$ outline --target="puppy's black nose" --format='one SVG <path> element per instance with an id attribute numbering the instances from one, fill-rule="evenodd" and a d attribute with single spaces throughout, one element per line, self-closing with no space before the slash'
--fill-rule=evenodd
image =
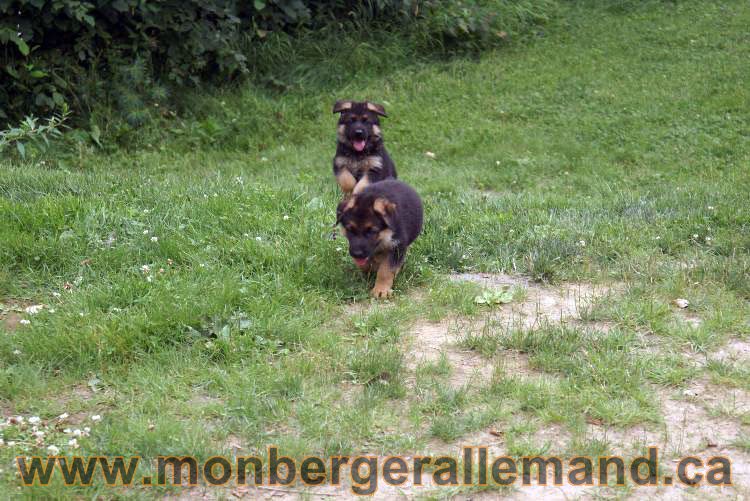
<path id="1" fill-rule="evenodd" d="M 354 137 L 358 139 L 364 139 L 366 136 L 366 132 L 364 129 L 360 128 L 354 130 Z"/>
<path id="2" fill-rule="evenodd" d="M 363 250 L 359 249 L 350 249 L 350 254 L 353 258 L 357 258 L 358 259 L 367 257 L 367 253 Z"/>

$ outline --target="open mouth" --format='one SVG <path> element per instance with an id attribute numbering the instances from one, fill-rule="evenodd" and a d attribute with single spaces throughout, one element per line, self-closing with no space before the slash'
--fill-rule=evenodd
<path id="1" fill-rule="evenodd" d="M 354 261 L 357 266 L 361 269 L 367 268 L 366 267 L 368 263 L 368 258 L 353 258 Z"/>
<path id="2" fill-rule="evenodd" d="M 365 148 L 366 144 L 366 140 L 353 140 L 352 143 L 353 148 L 358 152 L 362 152 Z"/>

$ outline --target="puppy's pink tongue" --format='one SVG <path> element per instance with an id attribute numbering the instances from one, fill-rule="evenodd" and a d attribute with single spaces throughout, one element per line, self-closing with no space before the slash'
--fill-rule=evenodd
<path id="1" fill-rule="evenodd" d="M 353 259 L 355 263 L 358 267 L 363 268 L 367 265 L 368 259 L 366 258 L 353 258 Z"/>
<path id="2" fill-rule="evenodd" d="M 364 140 L 356 140 L 351 143 L 356 151 L 360 152 L 364 150 L 366 143 Z"/>

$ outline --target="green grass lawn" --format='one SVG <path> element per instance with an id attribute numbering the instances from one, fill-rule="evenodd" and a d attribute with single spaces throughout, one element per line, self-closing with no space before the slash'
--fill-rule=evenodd
<path id="1" fill-rule="evenodd" d="M 368 452 L 386 454 L 425 452 L 435 440 L 453 441 L 495 423 L 505 423 L 512 454 L 542 452 L 545 445 L 526 438 L 549 425 L 561 426 L 573 437 L 564 452 L 592 452 L 597 444 L 585 440 L 587 419 L 617 429 L 661 422 L 658 394 L 702 380 L 748 393 L 749 361 L 712 358 L 729 341 L 750 342 L 750 29 L 750 3 L 739 1 L 646 2 L 623 11 L 567 6 L 558 21 L 539 37 L 470 59 L 393 66 L 380 72 L 351 73 L 342 85 L 322 84 L 273 96 L 250 87 L 195 99 L 205 118 L 174 121 L 163 135 L 150 132 L 143 145 L 106 154 L 83 148 L 75 154 L 33 162 L 0 161 L 0 327 L 0 406 L 5 416 L 71 417 L 37 446 L 27 426 L 9 425 L 2 429 L 0 491 L 29 496 L 113 496 L 106 487 L 22 489 L 10 463 L 16 455 L 45 455 L 48 444 L 58 445 L 63 454 L 155 457 L 159 454 L 211 455 L 261 452 L 276 443 L 290 456 Z M 338 193 L 330 166 L 335 147 L 335 117 L 329 111 L 335 98 L 368 98 L 384 103 L 389 114 L 383 125 L 385 141 L 401 177 L 424 197 L 425 231 L 410 250 L 392 302 L 365 307 L 372 281 L 356 272 L 343 239 L 330 239 Z M 543 326 L 529 330 L 491 330 L 465 345 L 491 360 L 501 350 L 523 351 L 543 381 L 499 372 L 487 386 L 452 389 L 447 360 L 412 371 L 406 342 L 413 322 L 479 314 L 477 287 L 447 280 L 455 272 L 508 273 L 547 283 L 587 282 L 617 286 L 587 311 L 584 321 L 613 328 L 591 334 L 585 325 Z M 742 432 L 737 447 L 747 452 L 750 410 L 729 416 Z M 62 428 L 92 428 L 75 450 Z M 690 300 L 686 316 L 670 304 L 676 297 Z M 123 496 L 162 492 L 133 488 L 116 491 Z M 34 316 L 22 310 L 31 304 L 48 305 Z"/>

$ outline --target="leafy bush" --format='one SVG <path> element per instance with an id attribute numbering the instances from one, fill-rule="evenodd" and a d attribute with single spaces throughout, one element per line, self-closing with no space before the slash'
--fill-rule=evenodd
<path id="1" fill-rule="evenodd" d="M 143 2 L 139 0 L 105 0 L 94 2 L 75 0 L 0 0 L 0 43 L 6 47 L 0 57 L 0 68 L 11 78 L 0 89 L 0 118 L 15 118 L 31 112 L 47 114 L 67 101 L 78 111 L 87 111 L 105 92 L 102 83 L 118 73 L 120 67 L 130 65 L 139 58 L 147 61 L 155 76 L 180 85 L 191 81 L 196 83 L 205 75 L 228 76 L 244 71 L 244 56 L 235 49 L 241 22 L 237 15 L 237 2 L 230 0 L 172 0 L 160 2 Z"/>
<path id="2" fill-rule="evenodd" d="M 93 109 L 107 103 L 118 110 L 130 125 L 137 126 L 148 119 L 147 106 L 165 100 L 168 87 L 196 86 L 202 82 L 228 82 L 262 67 L 247 59 L 247 55 L 258 55 L 254 48 L 280 38 L 272 36 L 283 32 L 294 36 L 302 30 L 358 31 L 367 33 L 371 29 L 401 29 L 420 50 L 473 50 L 503 41 L 512 27 L 544 21 L 556 0 L 372 0 L 365 2 L 338 0 L 167 0 L 156 2 L 136 0 L 0 0 L 0 74 L 4 73 L 0 89 L 0 120 L 15 121 L 31 114 L 47 116 L 67 103 L 80 118 L 90 115 Z M 263 83 L 265 74 L 253 74 L 254 78 Z"/>

